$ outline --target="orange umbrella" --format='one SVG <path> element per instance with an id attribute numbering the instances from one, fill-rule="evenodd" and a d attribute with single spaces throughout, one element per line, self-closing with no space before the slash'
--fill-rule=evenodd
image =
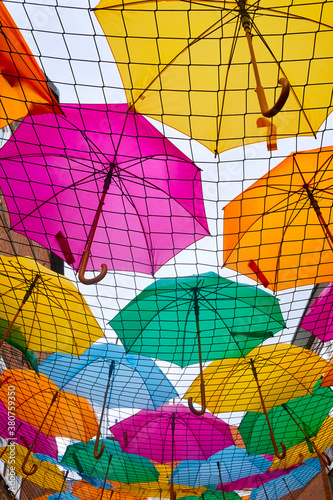
<path id="1" fill-rule="evenodd" d="M 72 494 L 76 496 L 81 500 L 103 500 L 120 500 L 134 500 L 137 498 L 135 495 L 128 493 L 123 493 L 112 488 L 112 489 L 97 488 L 87 482 L 82 480 L 74 484 Z"/>
<path id="2" fill-rule="evenodd" d="M 60 390 L 55 383 L 42 373 L 39 377 L 34 372 L 25 370 L 4 370 L 0 380 L 1 385 L 0 392 L 0 398 L 5 405 L 10 408 L 9 400 L 14 392 L 15 402 L 15 415 L 38 429 L 35 439 L 41 431 L 49 436 L 60 436 L 87 442 L 97 433 L 98 421 L 91 404 L 84 398 Z M 22 465 L 23 473 L 28 474 L 25 467 L 34 443 L 30 447 L 25 460 Z M 33 467 L 34 473 L 37 468 Z"/>
<path id="3" fill-rule="evenodd" d="M 4 2 L 0 2 L 0 20 L 1 24 L 0 41 L 1 62 L 0 65 L 0 129 L 15 121 L 29 114 L 56 113 L 62 113 L 54 96 L 46 81 L 45 77 L 23 37 L 5 6 Z"/>
<path id="4" fill-rule="evenodd" d="M 224 210 L 224 265 L 229 268 L 259 281 L 265 286 L 274 291 L 305 285 L 333 280 L 333 220 L 332 216 L 333 190 L 333 147 L 319 149 L 291 154 L 277 166 L 247 189 L 227 205 Z"/>

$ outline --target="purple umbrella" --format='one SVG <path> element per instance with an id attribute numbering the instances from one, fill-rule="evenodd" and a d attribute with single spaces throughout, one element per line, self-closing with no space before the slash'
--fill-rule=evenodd
<path id="1" fill-rule="evenodd" d="M 157 411 L 142 410 L 133 416 L 118 423 L 110 428 L 124 452 L 137 454 L 143 456 L 159 463 L 171 463 L 171 469 L 173 473 L 173 461 L 190 460 L 205 460 L 215 453 L 234 444 L 234 442 L 229 425 L 208 412 L 200 416 L 193 414 L 187 406 L 180 404 L 177 405 L 163 405 Z M 173 499 L 173 474 L 171 475 L 170 499 Z"/>
<path id="2" fill-rule="evenodd" d="M 279 469 L 271 471 L 269 470 L 260 474 L 258 474 L 242 478 L 235 481 L 223 483 L 223 487 L 221 484 L 216 487 L 215 490 L 222 490 L 226 492 L 230 492 L 236 490 L 240 490 L 244 489 L 261 487 L 265 483 L 287 474 L 292 470 L 299 466 L 298 465 L 294 465 L 286 469 Z"/>
<path id="3" fill-rule="evenodd" d="M 333 283 L 330 283 L 319 295 L 312 304 L 305 316 L 300 326 L 315 335 L 323 342 L 329 341 L 333 339 Z"/>
<path id="4" fill-rule="evenodd" d="M 152 274 L 181 250 L 209 234 L 202 193 L 200 169 L 140 115 L 129 111 L 126 104 L 101 105 L 97 104 L 76 105 L 66 104 L 61 106 L 66 116 L 48 114 L 26 118 L 15 134 L 0 151 L 0 182 L 11 216 L 11 228 L 50 249 L 78 271 L 81 281 L 88 284 L 97 282 L 105 276 L 107 269 L 104 260 L 111 269 Z M 85 269 L 94 270 L 102 266 L 102 274 L 88 281 L 84 276 Z"/>
<path id="5" fill-rule="evenodd" d="M 16 417 L 12 420 L 8 418 L 11 413 L 9 408 L 9 411 L 1 400 L 0 403 L 0 436 L 6 439 L 10 439 L 16 443 L 22 445 L 28 449 L 34 441 L 38 430 L 26 422 Z M 58 458 L 58 451 L 55 437 L 47 436 L 40 432 L 31 450 L 36 453 L 42 453 L 56 459 Z"/>

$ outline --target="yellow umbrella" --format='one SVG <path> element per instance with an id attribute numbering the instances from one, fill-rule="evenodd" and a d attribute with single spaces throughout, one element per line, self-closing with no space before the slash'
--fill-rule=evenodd
<path id="1" fill-rule="evenodd" d="M 264 140 L 268 136 L 268 149 L 276 149 L 275 136 L 314 135 L 326 117 L 331 105 L 331 94 L 333 67 L 333 9 L 330 3 L 324 2 L 296 4 L 290 0 L 230 1 L 194 0 L 187 2 L 176 0 L 101 0 L 94 11 L 106 36 L 121 75 L 128 103 L 138 112 L 159 120 L 197 140 L 216 153 L 238 146 Z M 282 99 L 278 98 L 278 81 L 283 86 Z M 263 88 L 267 90 L 267 101 L 274 105 L 269 110 Z M 282 112 L 278 113 L 285 102 Z"/>
<path id="2" fill-rule="evenodd" d="M 281 469 L 285 469 L 289 467 L 300 463 L 309 458 L 317 458 L 318 454 L 315 448 L 322 452 L 333 444 L 333 417 L 326 417 L 315 438 L 311 438 L 311 441 L 315 446 L 312 453 L 310 450 L 306 440 L 288 449 L 285 458 L 281 460 L 274 458 L 273 463 L 269 470 Z"/>
<path id="3" fill-rule="evenodd" d="M 27 350 L 61 352 L 78 355 L 84 352 L 94 341 L 103 336 L 102 331 L 81 294 L 69 279 L 50 270 L 29 258 L 20 257 L 16 258 L 0 256 L 0 305 L 3 318 L 8 321 L 9 325 L 0 342 L 0 348 L 15 324 L 26 337 L 26 346 Z"/>
<path id="4" fill-rule="evenodd" d="M 266 411 L 276 406 L 303 395 L 310 394 L 319 377 L 331 364 L 311 351 L 288 344 L 280 343 L 275 345 L 262 346 L 254 349 L 244 357 L 214 361 L 204 370 L 207 409 L 214 413 L 238 411 L 262 411 L 266 417 L 276 455 L 282 457 L 279 453 Z M 198 377 L 185 394 L 186 400 L 191 396 L 196 403 L 201 404 L 200 381 Z M 285 446 L 281 443 L 283 450 L 282 456 L 285 454 Z"/>
<path id="5" fill-rule="evenodd" d="M 170 486 L 171 464 L 160 464 L 153 462 L 160 475 L 157 482 L 137 483 L 128 484 L 111 481 L 109 482 L 117 489 L 115 490 L 124 493 L 129 493 L 141 498 L 151 497 L 162 498 L 170 498 Z M 174 484 L 173 487 L 174 493 L 179 497 L 196 496 L 201 497 L 199 496 L 208 489 L 203 486 L 194 488 L 184 485 Z"/>
<path id="6" fill-rule="evenodd" d="M 333 278 L 333 224 L 332 214 L 333 192 L 333 147 L 327 147 L 319 149 L 289 154 L 287 158 L 224 207 L 224 266 L 260 281 L 264 286 L 276 291 L 316 283 L 326 282 Z"/>
<path id="7" fill-rule="evenodd" d="M 25 478 L 29 478 L 29 480 L 44 489 L 48 488 L 59 491 L 62 491 L 64 487 L 64 477 L 60 469 L 56 465 L 46 461 L 42 461 L 35 457 L 31 453 L 26 464 L 30 470 L 36 466 L 36 472 L 32 475 L 27 475 L 22 471 L 22 466 L 27 454 L 27 449 L 20 445 L 12 445 L 0 448 L 0 457 L 8 466 L 15 473 L 15 475 Z"/>

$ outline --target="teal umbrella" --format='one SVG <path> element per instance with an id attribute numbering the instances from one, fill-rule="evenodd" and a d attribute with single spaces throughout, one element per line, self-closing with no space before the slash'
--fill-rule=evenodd
<path id="1" fill-rule="evenodd" d="M 14 325 L 11 329 L 10 333 L 6 339 L 6 342 L 14 347 L 23 353 L 23 359 L 25 358 L 29 363 L 32 369 L 39 375 L 38 368 L 38 362 L 36 357 L 32 351 L 27 350 L 26 338 L 20 330 L 20 328 Z M 9 322 L 1 318 L 0 319 L 0 339 L 2 339 L 9 326 Z"/>
<path id="2" fill-rule="evenodd" d="M 333 392 L 331 388 L 327 387 L 321 387 L 321 378 L 315 386 L 312 394 L 296 398 L 276 407 L 268 411 L 269 421 L 277 441 L 283 441 L 287 449 L 305 440 L 312 454 L 314 445 L 310 439 L 316 436 L 323 422 L 333 406 Z M 247 412 L 239 426 L 239 430 L 245 444 L 247 452 L 251 455 L 256 454 L 273 454 L 274 450 L 270 436 L 270 432 L 265 415 L 260 412 Z"/>
<path id="3" fill-rule="evenodd" d="M 272 295 L 253 286 L 240 284 L 222 277 L 212 272 L 186 277 L 161 279 L 149 286 L 143 291 L 124 308 L 109 322 L 120 338 L 127 352 L 142 354 L 174 363 L 182 367 L 196 363 L 200 363 L 202 401 L 202 409 L 199 413 L 193 409 L 192 402 L 189 398 L 189 405 L 192 411 L 200 415 L 205 412 L 204 384 L 202 374 L 202 362 L 225 358 L 235 358 L 245 355 L 266 339 L 272 336 L 285 326 L 278 300 Z"/>
<path id="4" fill-rule="evenodd" d="M 107 479 L 125 483 L 131 483 L 155 481 L 159 478 L 159 473 L 155 467 L 149 459 L 133 454 L 123 453 L 118 442 L 105 439 L 100 441 L 105 445 L 104 453 L 101 458 L 97 459 L 94 456 L 94 451 L 95 443 L 93 440 L 86 443 L 79 442 L 68 446 L 61 461 L 61 465 L 65 465 L 73 468 L 80 473 L 90 477 L 90 478 Z"/>
<path id="5" fill-rule="evenodd" d="M 213 491 L 205 491 L 200 495 L 202 496 L 195 496 L 183 497 L 176 500 L 241 500 L 241 497 L 235 492 Z"/>

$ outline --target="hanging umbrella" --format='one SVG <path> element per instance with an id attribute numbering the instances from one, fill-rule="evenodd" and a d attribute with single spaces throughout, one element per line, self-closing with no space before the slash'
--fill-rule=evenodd
<path id="1" fill-rule="evenodd" d="M 171 362 L 182 367 L 195 363 L 200 363 L 202 399 L 202 409 L 198 413 L 189 400 L 189 405 L 192 411 L 199 415 L 205 412 L 204 387 L 202 376 L 202 362 L 224 358 L 231 358 L 247 354 L 251 349 L 284 327 L 284 322 L 277 299 L 271 295 L 254 287 L 240 284 L 222 277 L 214 273 L 208 273 L 186 277 L 161 279 L 149 286 L 127 305 L 110 322 L 128 352 L 140 353 Z"/>
<path id="2" fill-rule="evenodd" d="M 105 261 L 110 269 L 152 274 L 181 250 L 209 234 L 203 201 L 200 170 L 141 115 L 129 112 L 126 104 L 103 105 L 93 104 L 79 105 L 69 104 L 61 106 L 67 117 L 49 115 L 27 118 L 16 133 L 0 151 L 0 183 L 11 217 L 11 228 L 49 248 L 77 270 L 81 281 L 88 284 L 97 280 L 84 278 L 85 269 L 90 270 L 96 269 Z M 105 276 L 107 270 L 105 266 L 97 281 Z"/>
<path id="3" fill-rule="evenodd" d="M 27 454 L 27 449 L 20 445 L 15 445 L 15 449 L 14 454 L 10 451 L 14 448 L 8 446 L 0 448 L 1 459 L 10 467 L 15 467 L 15 474 L 25 479 L 28 477 L 30 481 L 44 489 L 49 488 L 55 490 L 62 491 L 64 484 L 64 477 L 61 471 L 56 465 L 46 462 L 47 461 L 42 462 L 31 454 L 26 462 L 25 461 Z M 24 473 L 26 466 L 30 469 L 36 468 L 36 472 L 32 475 Z M 15 466 L 13 463 L 13 455 L 15 458 Z"/>
<path id="4" fill-rule="evenodd" d="M 158 498 L 170 498 L 171 492 L 170 475 L 171 477 L 171 466 L 168 464 L 157 464 L 155 461 L 155 466 L 159 473 L 158 480 L 154 482 L 138 483 L 133 483 L 129 484 L 112 481 L 112 485 L 116 488 L 116 490 L 122 493 L 129 493 L 141 498 L 151 497 Z M 202 486 L 194 488 L 184 485 L 173 484 L 173 489 L 175 497 L 184 497 L 199 496 L 208 489 Z"/>
<path id="5" fill-rule="evenodd" d="M 318 459 L 310 459 L 303 463 L 303 467 L 298 467 L 292 471 L 286 476 L 284 476 L 269 482 L 259 488 L 253 490 L 250 497 L 251 500 L 268 500 L 277 500 L 281 498 L 285 495 L 290 495 L 290 492 L 302 488 L 322 470 Z"/>
<path id="6" fill-rule="evenodd" d="M 174 470 L 174 483 L 188 484 L 193 487 L 204 485 L 216 485 L 230 481 L 235 481 L 243 477 L 264 472 L 271 466 L 272 462 L 263 456 L 259 455 L 249 456 L 245 450 L 239 449 L 235 446 L 231 446 L 210 456 L 206 461 L 200 460 L 186 460 L 181 462 Z"/>
<path id="7" fill-rule="evenodd" d="M 333 443 L 332 431 L 333 427 L 333 417 L 327 417 L 317 433 L 311 440 L 313 450 L 309 449 L 308 440 L 303 440 L 303 442 L 298 444 L 287 450 L 286 457 L 282 460 L 274 458 L 271 470 L 283 470 L 287 468 L 300 463 L 300 462 L 309 458 L 318 458 L 318 451 L 325 456 L 324 450 L 330 447 Z M 325 462 L 325 466 L 327 462 L 327 456 Z"/>
<path id="8" fill-rule="evenodd" d="M 99 436 L 105 408 L 146 408 L 152 410 L 156 409 L 170 399 L 178 397 L 178 393 L 168 379 L 153 361 L 149 357 L 126 354 L 124 347 L 111 344 L 92 345 L 79 359 L 68 355 L 51 355 L 40 366 L 40 371 L 51 378 L 61 389 L 83 397 L 87 397 L 93 402 L 102 406 L 102 414 L 96 440 L 95 459 L 104 451 L 98 452 Z"/>
<path id="9" fill-rule="evenodd" d="M 134 500 L 138 497 L 129 493 L 125 494 L 111 488 L 105 491 L 105 489 L 101 488 L 97 488 L 85 481 L 79 481 L 74 484 L 72 491 L 72 495 L 76 496 L 71 500 L 77 500 L 78 497 L 81 500 L 130 500 Z"/>
<path id="10" fill-rule="evenodd" d="M 276 136 L 314 135 L 326 117 L 331 105 L 331 78 L 333 64 L 331 48 L 333 44 L 333 14 L 326 2 L 299 6 L 288 0 L 283 3 L 266 1 L 252 2 L 231 0 L 215 2 L 146 1 L 143 5 L 140 1 L 125 0 L 120 3 L 113 0 L 101 0 L 94 10 L 110 45 L 123 82 L 128 102 L 136 111 L 160 120 L 200 142 L 216 153 L 241 145 L 262 141 L 268 134 L 268 149 L 276 149 Z M 263 88 L 267 89 L 268 101 L 274 105 L 269 109 Z M 278 81 L 282 87 L 281 97 L 277 88 Z M 248 68 L 251 61 L 254 73 Z"/>
<path id="11" fill-rule="evenodd" d="M 81 442 L 68 446 L 62 459 L 61 464 L 72 467 L 79 472 L 93 478 L 106 479 L 129 483 L 155 481 L 158 477 L 158 472 L 150 460 L 141 456 L 127 453 L 123 453 L 118 443 L 110 440 L 105 439 L 100 441 L 105 445 L 105 451 L 102 457 L 97 460 L 94 456 L 94 449 L 95 445 L 94 441 L 90 441 L 86 444 Z"/>
<path id="12" fill-rule="evenodd" d="M 329 341 L 333 339 L 333 283 L 330 283 L 320 294 L 314 301 L 308 309 L 300 325 L 300 327 L 310 332 L 324 342 Z"/>
<path id="13" fill-rule="evenodd" d="M 189 497 L 188 496 L 186 500 L 199 500 L 199 498 L 202 500 L 242 500 L 242 496 L 241 498 L 237 493 L 233 491 L 231 492 L 227 492 L 223 491 L 219 492 L 206 491 L 199 497 L 197 496 Z M 184 498 L 180 498 L 177 500 L 184 500 Z"/>
<path id="14" fill-rule="evenodd" d="M 264 413 L 270 431 L 270 435 L 274 448 L 275 454 L 281 458 L 285 455 L 285 446 L 281 443 L 283 449 L 282 456 L 278 449 L 269 421 L 267 411 L 276 406 L 303 395 L 311 394 L 316 382 L 322 373 L 329 366 L 328 362 L 311 351 L 288 344 L 281 343 L 273 345 L 263 346 L 252 350 L 248 355 L 242 358 L 213 361 L 204 371 L 204 376 L 207 398 L 207 408 L 214 413 L 234 411 L 260 411 Z M 200 379 L 196 378 L 184 397 L 187 398 L 191 397 L 199 404 L 201 400 L 200 391 Z"/>
<path id="15" fill-rule="evenodd" d="M 47 436 L 58 436 L 87 441 L 96 434 L 98 427 L 97 418 L 89 402 L 85 399 L 60 390 L 49 378 L 42 374 L 38 378 L 34 372 L 25 370 L 4 370 L 0 380 L 0 398 L 7 407 L 11 392 L 11 387 L 15 387 L 15 415 L 39 429 L 34 440 L 30 445 L 22 467 L 26 474 L 34 474 L 36 468 L 29 472 L 26 467 L 33 445 L 41 431 Z"/>
<path id="16" fill-rule="evenodd" d="M 311 442 L 311 438 L 316 436 L 323 422 L 333 407 L 333 391 L 329 388 L 320 387 L 321 380 L 319 380 L 313 389 L 313 393 L 293 399 L 287 402 L 273 408 L 268 412 L 269 422 L 277 441 L 283 441 L 287 449 L 307 439 L 306 440 L 311 451 L 317 446 Z M 249 454 L 268 453 L 274 453 L 274 449 L 270 438 L 270 430 L 268 427 L 266 418 L 263 413 L 251 412 L 247 412 L 239 426 L 239 429 Z"/>
<path id="17" fill-rule="evenodd" d="M 208 413 L 199 416 L 194 414 L 188 408 L 181 404 L 175 405 L 164 405 L 155 411 L 142 410 L 135 415 L 126 419 L 111 427 L 111 431 L 120 444 L 123 451 L 139 454 L 159 463 L 171 463 L 170 500 L 174 498 L 173 477 L 174 462 L 186 459 L 206 459 L 216 451 L 221 450 L 233 444 L 233 440 L 228 424 Z"/>
<path id="18" fill-rule="evenodd" d="M 103 335 L 102 331 L 84 299 L 75 286 L 69 279 L 50 270 L 30 258 L 18 257 L 17 258 L 0 256 L 0 304 L 3 318 L 5 315 L 8 326 L 0 341 L 0 347 L 11 332 L 14 326 L 14 334 L 18 327 L 24 333 L 26 348 L 38 351 L 58 351 L 78 355 L 85 351 L 92 343 Z"/>
<path id="19" fill-rule="evenodd" d="M 331 222 L 333 149 L 329 147 L 315 150 L 293 153 L 228 204 L 224 209 L 224 265 L 254 279 L 258 279 L 264 286 L 276 291 L 315 283 L 328 282 L 333 273 L 333 240 Z"/>
<path id="20" fill-rule="evenodd" d="M 1 90 L 0 99 L 0 129 L 15 121 L 28 115 L 47 113 L 60 113 L 61 111 L 57 101 L 47 83 L 44 75 L 23 37 L 3 2 L 0 3 L 0 21 L 1 25 L 0 40 L 1 62 L 0 85 Z"/>
<path id="21" fill-rule="evenodd" d="M 222 486 L 220 483 L 216 489 L 217 491 L 222 490 L 225 492 L 231 492 L 235 490 L 239 490 L 251 488 L 256 488 L 261 486 L 265 483 L 271 481 L 287 474 L 291 471 L 295 469 L 298 465 L 294 465 L 286 469 L 272 470 L 268 470 L 262 473 L 253 475 L 236 480 L 237 481 L 224 482 Z"/>
<path id="22" fill-rule="evenodd" d="M 58 458 L 58 450 L 56 440 L 54 437 L 39 433 L 37 429 L 28 423 L 16 417 L 14 412 L 11 406 L 7 406 L 0 400 L 0 436 L 5 439 L 15 442 L 28 448 L 32 442 L 33 443 L 32 450 L 35 453 L 42 452 L 47 454 L 54 458 Z M 11 396 L 16 393 L 11 391 L 10 391 Z"/>

